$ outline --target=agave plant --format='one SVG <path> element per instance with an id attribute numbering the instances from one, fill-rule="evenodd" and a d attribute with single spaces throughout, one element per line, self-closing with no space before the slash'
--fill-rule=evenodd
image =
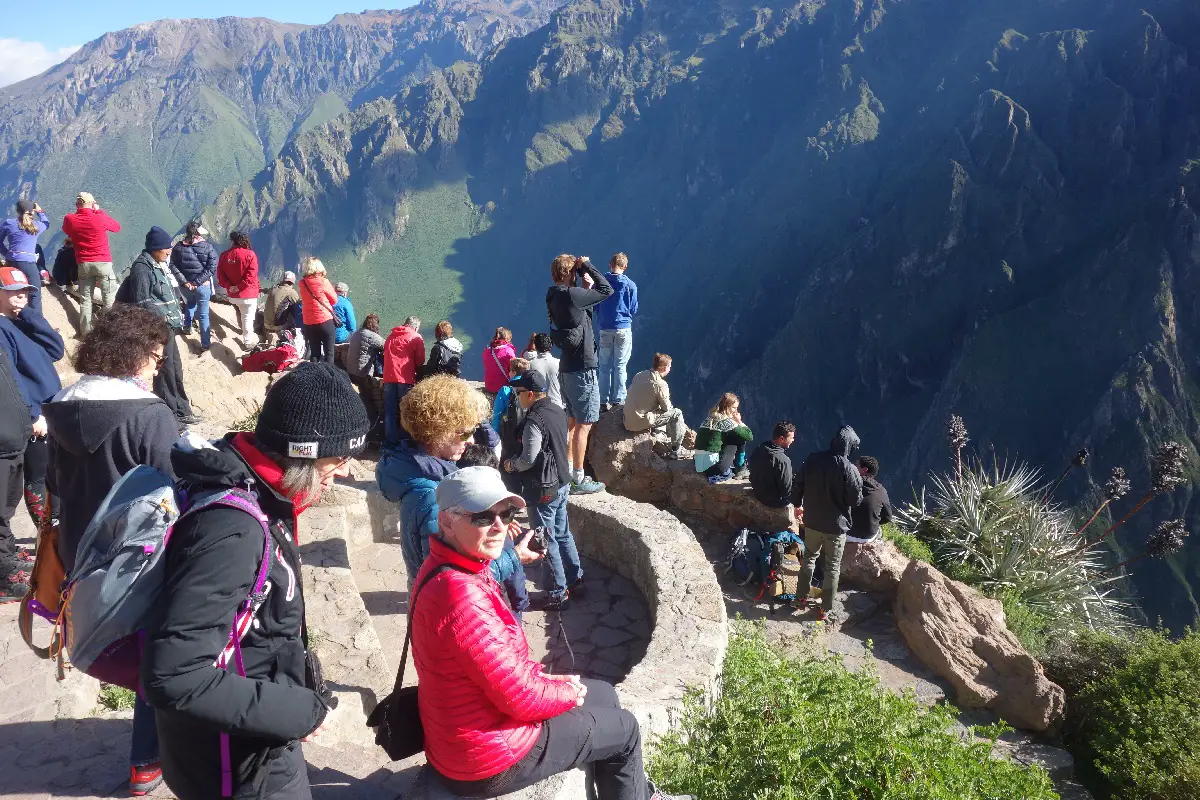
<path id="1" fill-rule="evenodd" d="M 961 476 L 932 476 L 930 490 L 897 513 L 901 525 L 930 544 L 940 565 L 950 571 L 971 576 L 971 582 L 995 597 L 1010 592 L 1046 619 L 1051 628 L 1068 628 L 1081 622 L 1097 630 L 1122 626 L 1126 604 L 1114 595 L 1113 578 L 1105 574 L 1102 553 L 1094 547 L 1080 548 L 1069 513 L 1045 500 L 1046 488 L 1037 471 L 1021 463 L 998 465 L 989 470 L 979 460 L 964 462 Z"/>

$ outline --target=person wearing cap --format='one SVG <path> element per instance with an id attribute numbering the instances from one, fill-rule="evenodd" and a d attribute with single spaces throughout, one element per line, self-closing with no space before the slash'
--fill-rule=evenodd
<path id="1" fill-rule="evenodd" d="M 437 490 L 439 528 L 410 597 L 411 647 L 421 689 L 419 706 L 427 761 L 445 787 L 459 797 L 493 797 L 522 790 L 559 772 L 585 767 L 599 800 L 671 800 L 650 784 L 643 770 L 639 724 L 633 714 L 621 708 L 615 689 L 606 683 L 544 672 L 541 664 L 533 658 L 522 627 L 502 600 L 497 583 L 488 576 L 488 564 L 500 555 L 509 537 L 509 525 L 526 501 L 506 489 L 497 470 L 478 465 L 461 470 L 441 481 Z M 411 396 L 436 377 L 417 385 Z"/>
<path id="2" fill-rule="evenodd" d="M 301 742 L 312 740 L 327 728 L 331 711 L 327 697 L 307 685 L 303 620 L 305 609 L 295 519 L 316 502 L 337 478 L 349 475 L 349 461 L 363 450 L 369 421 L 346 375 L 327 363 L 302 364 L 279 378 L 268 392 L 253 433 L 231 433 L 213 445 L 196 439 L 196 446 L 179 446 L 172 452 L 173 471 L 189 492 L 238 488 L 254 492 L 271 539 L 264 543 L 263 523 L 243 510 L 215 506 L 185 517 L 174 528 L 165 557 L 160 617 L 147 632 L 141 663 L 141 686 L 156 715 L 162 771 L 167 785 L 179 800 L 207 800 L 223 796 L 285 799 L 311 797 Z M 229 642 L 231 621 L 256 582 L 265 547 L 269 554 L 268 585 L 255 601 L 254 619 L 240 643 L 241 669 L 216 667 Z M 222 733 L 227 736 L 228 761 L 222 769 Z"/>
<path id="3" fill-rule="evenodd" d="M 335 285 L 335 291 L 337 298 L 333 308 L 335 343 L 339 345 L 346 343 L 358 327 L 354 308 L 348 297 L 351 288 L 345 282 L 340 282 Z"/>
<path id="4" fill-rule="evenodd" d="M 171 332 L 164 349 L 163 362 L 153 378 L 153 392 L 169 406 L 181 426 L 197 424 L 202 420 L 193 411 L 184 384 L 182 362 L 175 336 L 182 331 L 183 325 L 179 299 L 169 271 L 169 260 L 171 252 L 171 235 L 161 227 L 153 226 L 146 235 L 144 249 L 135 259 L 116 294 L 116 302 L 135 305 L 154 312 L 164 319 Z"/>
<path id="5" fill-rule="evenodd" d="M 61 230 L 73 241 L 78 269 L 78 285 L 80 296 L 80 320 L 78 333 L 82 337 L 90 329 L 93 311 L 94 292 L 97 288 L 101 291 L 102 309 L 106 310 L 112 306 L 119 282 L 113 270 L 108 234 L 121 232 L 121 225 L 100 208 L 92 195 L 87 192 L 80 192 L 76 199 L 76 212 L 65 215 Z"/>
<path id="6" fill-rule="evenodd" d="M 13 266 L 2 266 L 0 270 L 0 348 L 6 352 L 25 400 L 32 426 L 32 435 L 25 450 L 24 463 L 24 493 L 27 506 L 35 524 L 41 524 L 46 502 L 45 479 L 48 458 L 47 422 L 42 412 L 42 404 L 49 402 L 62 387 L 54 364 L 65 355 L 63 338 L 50 325 L 42 314 L 28 305 L 31 287 L 23 271 Z M 6 555 L 0 542 L 0 558 Z"/>
<path id="7" fill-rule="evenodd" d="M 264 307 L 264 328 L 267 344 L 272 345 L 279 343 L 280 331 L 295 327 L 293 309 L 299 306 L 300 299 L 296 286 L 296 274 L 291 271 L 285 271 L 279 282 L 268 291 Z"/>
<path id="8" fill-rule="evenodd" d="M 507 472 L 518 474 L 522 480 L 522 493 L 532 509 L 531 519 L 551 533 L 545 555 L 545 610 L 565 610 L 571 594 L 581 598 L 584 591 L 583 572 L 573 535 L 569 529 L 568 512 L 571 479 L 568 456 L 568 425 L 564 410 L 549 400 L 543 378 L 539 373 L 527 371 L 509 381 L 525 414 L 517 435 L 521 446 L 520 454 L 506 460 L 503 466 Z"/>
<path id="9" fill-rule="evenodd" d="M 49 226 L 49 218 L 38 204 L 23 197 L 16 205 L 16 216 L 5 220 L 0 225 L 0 262 L 19 268 L 26 276 L 31 288 L 29 305 L 41 312 L 41 274 L 37 262 L 37 239 Z"/>
<path id="10" fill-rule="evenodd" d="M 24 484 L 24 454 L 32 433 L 32 422 L 29 417 L 26 399 L 6 351 L 0 347 L 0 599 L 10 601 L 22 598 L 28 590 L 32 555 L 19 550 L 10 521 L 20 505 Z"/>
<path id="11" fill-rule="evenodd" d="M 199 220 L 192 220 L 187 224 L 183 239 L 173 247 L 170 258 L 170 268 L 181 288 L 184 301 L 183 323 L 185 332 L 192 328 L 193 320 L 198 320 L 202 351 L 208 351 L 211 345 L 210 314 L 209 306 L 213 290 L 212 282 L 217 271 L 217 255 L 215 249 L 205 238 L 208 233 Z"/>
<path id="12" fill-rule="evenodd" d="M 241 342 L 245 350 L 251 350 L 257 342 L 254 326 L 255 315 L 260 291 L 258 258 L 251 247 L 249 236 L 239 231 L 233 231 L 230 235 L 231 247 L 222 253 L 218 259 L 217 276 L 218 284 L 225 289 L 229 301 L 238 311 L 241 330 Z"/>

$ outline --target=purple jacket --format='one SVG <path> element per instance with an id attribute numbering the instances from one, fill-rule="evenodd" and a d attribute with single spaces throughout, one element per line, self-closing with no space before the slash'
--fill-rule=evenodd
<path id="1" fill-rule="evenodd" d="M 0 256 L 6 261 L 37 262 L 36 249 L 37 239 L 49 226 L 49 219 L 43 211 L 37 215 L 36 223 L 37 233 L 32 235 L 21 227 L 19 219 L 15 218 L 6 219 L 0 226 Z"/>

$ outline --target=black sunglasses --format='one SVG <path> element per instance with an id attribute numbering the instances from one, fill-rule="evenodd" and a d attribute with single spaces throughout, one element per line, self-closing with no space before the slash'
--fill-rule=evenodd
<path id="1" fill-rule="evenodd" d="M 510 505 L 505 511 L 496 513 L 497 512 L 487 511 L 471 514 L 469 518 L 472 525 L 479 527 L 490 527 L 498 515 L 503 525 L 508 525 L 514 520 L 519 510 L 515 507 Z"/>

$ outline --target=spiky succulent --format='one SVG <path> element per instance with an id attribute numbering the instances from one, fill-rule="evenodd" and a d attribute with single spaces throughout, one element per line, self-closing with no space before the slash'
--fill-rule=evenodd
<path id="1" fill-rule="evenodd" d="M 1085 447 L 1076 453 L 1072 461 L 1072 467 L 1081 467 L 1085 465 L 1089 459 L 1090 455 L 1089 451 Z"/>
<path id="2" fill-rule="evenodd" d="M 1171 441 L 1161 445 L 1152 462 L 1152 492 L 1159 494 L 1168 492 L 1185 481 L 1184 471 L 1187 463 L 1188 457 L 1186 448 L 1179 443 Z"/>
<path id="3" fill-rule="evenodd" d="M 1188 533 L 1183 520 L 1176 519 L 1167 521 L 1160 524 L 1147 542 L 1145 553 L 1146 558 L 1160 558 L 1179 551 L 1184 547 Z"/>
<path id="4" fill-rule="evenodd" d="M 1109 479 L 1105 484 L 1105 497 L 1110 502 L 1115 501 L 1126 495 L 1131 490 L 1131 483 L 1127 477 L 1125 471 L 1122 467 L 1118 466 L 1113 468 L 1112 472 Z"/>
<path id="5" fill-rule="evenodd" d="M 947 426 L 947 438 L 951 448 L 956 452 L 962 450 L 969 441 L 968 432 L 963 419 L 957 415 L 952 415 Z"/>

